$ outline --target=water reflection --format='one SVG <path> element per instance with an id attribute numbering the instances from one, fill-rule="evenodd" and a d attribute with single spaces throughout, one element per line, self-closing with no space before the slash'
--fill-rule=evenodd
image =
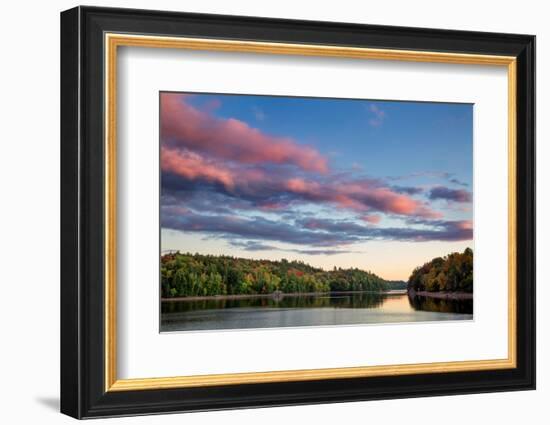
<path id="1" fill-rule="evenodd" d="M 202 300 L 165 301 L 161 303 L 161 332 L 233 329 L 270 328 L 305 326 L 323 326 L 355 324 L 413 322 L 453 320 L 472 320 L 473 300 L 449 300 L 430 298 L 419 296 L 410 297 L 405 293 L 365 293 L 327 294 L 293 296 L 281 294 L 277 296 L 229 299 L 217 298 Z"/>
<path id="2" fill-rule="evenodd" d="M 473 314 L 473 299 L 442 299 L 416 295 L 409 295 L 408 297 L 410 305 L 416 310 L 429 311 L 433 312 L 448 313 Z"/>
<path id="3" fill-rule="evenodd" d="M 282 295 L 277 297 L 256 297 L 232 299 L 216 299 L 198 300 L 168 301 L 162 303 L 162 313 L 165 314 L 199 310 L 244 308 L 280 308 L 284 309 L 289 308 L 375 308 L 379 307 L 389 298 L 397 296 L 379 293 L 353 293 L 351 294 L 327 294 L 295 296 Z"/>

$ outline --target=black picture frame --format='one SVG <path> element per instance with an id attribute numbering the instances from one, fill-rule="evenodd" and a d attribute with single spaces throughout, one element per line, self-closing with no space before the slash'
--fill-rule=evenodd
<path id="1" fill-rule="evenodd" d="M 504 34 L 260 18 L 90 7 L 77 7 L 61 13 L 61 412 L 76 418 L 81 418 L 306 404 L 535 389 L 535 37 L 530 35 Z M 305 44 L 513 56 L 517 59 L 517 333 L 517 368 L 510 369 L 286 382 L 111 392 L 105 391 L 104 290 L 104 179 L 105 173 L 103 137 L 104 133 L 104 32 L 131 33 Z"/>

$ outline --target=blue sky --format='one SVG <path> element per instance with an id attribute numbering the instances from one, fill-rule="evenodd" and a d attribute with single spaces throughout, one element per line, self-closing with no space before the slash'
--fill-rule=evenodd
<path id="1" fill-rule="evenodd" d="M 472 245 L 472 227 L 473 105 L 461 104 L 235 95 L 161 93 L 162 249 L 218 254 L 228 253 L 251 258 L 296 258 L 327 269 L 334 266 L 367 268 L 387 278 L 406 278 L 416 263 Z M 399 256 L 399 265 L 391 264 Z"/>
<path id="2" fill-rule="evenodd" d="M 198 107 L 214 99 L 221 101 L 215 115 L 226 118 L 236 118 L 248 123 L 270 134 L 279 135 L 291 135 L 298 140 L 315 145 L 320 151 L 331 157 L 334 166 L 344 170 L 349 169 L 351 164 L 358 163 L 368 174 L 379 177 L 390 176 L 401 176 L 430 170 L 434 172 L 453 172 L 460 181 L 472 184 L 472 130 L 472 104 L 360 100 L 313 98 L 296 98 L 268 96 L 218 95 L 202 95 L 190 101 Z M 385 114 L 380 118 L 371 110 L 373 105 Z"/>

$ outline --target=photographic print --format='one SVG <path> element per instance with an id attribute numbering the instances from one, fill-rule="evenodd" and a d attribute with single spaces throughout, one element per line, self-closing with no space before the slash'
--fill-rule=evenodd
<path id="1" fill-rule="evenodd" d="M 425 322 L 473 319 L 473 104 L 204 93 L 160 92 L 160 274 L 161 332 Z"/>
<path id="2" fill-rule="evenodd" d="M 535 35 L 373 25 L 80 6 L 61 12 L 61 120 L 60 411 L 77 419 L 496 392 L 535 389 L 536 347 Z"/>

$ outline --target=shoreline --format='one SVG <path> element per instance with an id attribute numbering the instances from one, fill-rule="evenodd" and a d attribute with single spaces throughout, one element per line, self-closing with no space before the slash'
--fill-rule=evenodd
<path id="1" fill-rule="evenodd" d="M 473 300 L 473 293 L 459 292 L 435 292 L 421 291 L 417 292 L 413 290 L 408 291 L 408 296 L 418 296 L 434 298 L 438 299 L 455 300 Z"/>
<path id="2" fill-rule="evenodd" d="M 241 299 L 264 298 L 281 299 L 285 297 L 317 296 L 359 294 L 363 293 L 368 294 L 403 295 L 407 294 L 407 290 L 391 290 L 387 291 L 343 291 L 321 292 L 286 293 L 278 292 L 280 293 L 258 294 L 244 294 L 224 295 L 202 296 L 175 297 L 167 298 L 161 298 L 161 302 L 197 301 L 220 300 L 236 300 Z"/>

